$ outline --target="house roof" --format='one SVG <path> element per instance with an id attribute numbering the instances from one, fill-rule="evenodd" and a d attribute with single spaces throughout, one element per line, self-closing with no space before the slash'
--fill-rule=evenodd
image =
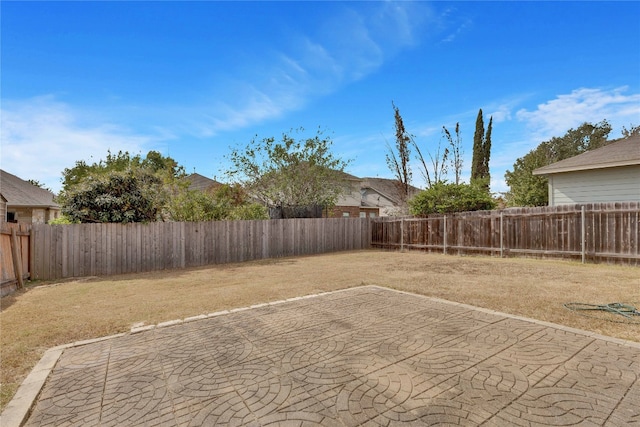
<path id="1" fill-rule="evenodd" d="M 367 202 L 364 195 L 367 191 L 376 193 L 395 205 L 400 205 L 400 200 L 396 180 L 392 179 L 365 177 L 367 178 L 360 178 L 342 171 L 343 178 L 351 183 L 351 191 L 347 194 L 342 195 L 337 205 L 340 206 L 352 206 L 379 207 L 378 204 L 373 205 Z M 409 194 L 409 198 L 421 191 L 421 190 L 410 185 Z"/>
<path id="2" fill-rule="evenodd" d="M 379 193 L 395 203 L 399 203 L 397 181 L 393 179 L 375 178 L 368 177 L 360 179 L 362 180 L 361 187 L 364 189 L 369 188 Z M 419 192 L 421 190 L 413 186 L 409 186 L 409 197 L 411 197 Z"/>
<path id="3" fill-rule="evenodd" d="M 189 190 L 199 190 L 203 191 L 208 189 L 212 187 L 216 187 L 222 185 L 222 184 L 212 179 L 206 177 L 197 173 L 193 173 L 189 175 L 188 174 L 187 178 L 190 182 Z"/>
<path id="4" fill-rule="evenodd" d="M 592 150 L 564 160 L 539 168 L 533 171 L 533 175 L 544 175 L 567 172 L 615 167 L 626 166 L 640 165 L 640 135 L 635 135 L 628 138 L 618 140 L 598 149 Z"/>
<path id="5" fill-rule="evenodd" d="M 36 207 L 59 208 L 58 204 L 54 202 L 54 194 L 48 190 L 40 188 L 22 179 L 3 170 L 0 170 L 0 193 L 6 201 L 7 206 L 18 207 Z"/>

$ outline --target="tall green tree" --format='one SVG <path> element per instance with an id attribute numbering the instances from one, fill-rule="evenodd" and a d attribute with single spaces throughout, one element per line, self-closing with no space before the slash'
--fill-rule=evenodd
<path id="1" fill-rule="evenodd" d="M 82 160 L 76 162 L 73 168 L 65 168 L 63 172 L 62 189 L 62 193 L 69 191 L 75 186 L 81 183 L 89 177 L 94 177 L 107 174 L 113 172 L 124 172 L 128 170 L 135 170 L 142 169 L 166 178 L 170 180 L 185 177 L 184 167 L 179 166 L 175 160 L 169 157 L 165 157 L 155 151 L 149 151 L 144 159 L 139 155 L 132 155 L 128 152 L 119 151 L 116 155 L 108 149 L 106 158 L 90 164 Z"/>
<path id="2" fill-rule="evenodd" d="M 490 120 L 487 129 L 483 143 L 483 148 L 482 177 L 483 181 L 481 183 L 489 193 L 490 179 L 490 169 L 489 164 L 491 151 L 492 124 L 492 116 L 490 116 Z"/>
<path id="3" fill-rule="evenodd" d="M 474 181 L 482 177 L 483 163 L 484 152 L 483 148 L 484 134 L 485 133 L 483 115 L 482 109 L 479 110 L 476 120 L 474 136 L 473 150 L 471 170 L 471 181 Z"/>
<path id="4" fill-rule="evenodd" d="M 330 207 L 336 204 L 337 198 L 347 190 L 344 178 L 344 170 L 349 163 L 332 153 L 331 148 L 334 141 L 319 128 L 313 137 L 295 137 L 304 133 L 303 127 L 283 134 L 280 140 L 270 137 L 259 140 L 255 138 L 246 146 L 233 148 L 228 158 L 233 166 L 226 173 L 231 180 L 240 183 L 253 197 L 269 207 L 287 207 L 314 206 Z"/>
<path id="5" fill-rule="evenodd" d="M 509 192 L 505 194 L 505 199 L 508 206 L 546 206 L 548 202 L 547 178 L 540 176 L 534 176 L 532 172 L 536 169 L 545 166 L 549 163 L 546 148 L 542 144 L 535 149 L 530 151 L 527 155 L 517 159 L 513 167 L 513 171 L 507 170 L 505 174 L 505 181 L 510 188 Z"/>
<path id="6" fill-rule="evenodd" d="M 492 118 L 491 116 L 488 128 L 485 135 L 484 121 L 482 109 L 479 109 L 478 115 L 476 121 L 476 126 L 474 136 L 473 155 L 472 159 L 471 178 L 471 182 L 475 182 L 485 188 L 487 192 L 489 191 L 490 177 L 489 164 L 491 145 L 492 122 Z"/>
<path id="7" fill-rule="evenodd" d="M 387 144 L 388 151 L 386 155 L 386 161 L 389 168 L 394 175 L 400 198 L 403 203 L 407 201 L 409 193 L 409 189 L 411 185 L 412 173 L 410 165 L 410 151 L 409 144 L 413 138 L 406 130 L 401 116 L 398 107 L 392 102 L 394 113 L 395 139 L 396 137 L 395 150 Z"/>
<path id="8" fill-rule="evenodd" d="M 110 171 L 97 176 L 90 176 L 67 192 L 62 212 L 71 222 L 92 223 L 100 222 L 105 223 L 148 222 L 158 220 L 159 210 L 155 203 L 153 196 L 148 190 L 150 182 L 159 181 L 158 177 L 143 171 L 135 171 L 130 169 L 126 171 Z"/>
<path id="9" fill-rule="evenodd" d="M 510 189 L 505 196 L 509 206 L 546 206 L 548 202 L 548 179 L 543 176 L 533 175 L 533 170 L 574 156 L 590 150 L 599 148 L 609 143 L 608 136 L 612 129 L 610 124 L 605 120 L 595 124 L 585 122 L 576 129 L 570 129 L 563 137 L 555 137 L 541 143 L 534 149 L 515 161 L 512 171 L 507 170 L 505 174 L 505 180 Z"/>
<path id="10" fill-rule="evenodd" d="M 183 168 L 172 158 L 163 156 L 155 151 L 150 151 L 144 158 L 140 155 L 132 155 L 127 152 L 120 151 L 115 155 L 109 150 L 105 159 L 92 163 L 77 161 L 74 167 L 65 169 L 63 173 L 63 186 L 57 200 L 64 210 L 65 206 L 69 205 L 69 210 L 74 210 L 71 204 L 77 202 L 79 193 L 83 193 L 85 198 L 99 190 L 109 194 L 118 194 L 120 190 L 119 181 L 115 177 L 119 174 L 130 177 L 136 182 L 128 185 L 135 186 L 143 195 L 144 199 L 150 199 L 155 209 L 155 219 L 170 219 L 167 212 L 167 205 L 170 200 L 187 189 L 188 184 L 185 180 L 186 175 Z M 112 220 L 119 218 L 130 222 L 132 217 L 121 217 L 115 212 L 110 216 L 101 215 L 100 218 L 108 218 Z M 119 208 L 117 202 L 110 205 L 114 210 Z M 111 191 L 106 187 L 109 183 L 115 186 Z M 91 192 L 86 186 L 92 186 Z M 150 219 L 143 216 L 145 221 Z M 91 222 L 96 219 L 90 218 Z M 72 201 L 72 196 L 76 202 Z"/>

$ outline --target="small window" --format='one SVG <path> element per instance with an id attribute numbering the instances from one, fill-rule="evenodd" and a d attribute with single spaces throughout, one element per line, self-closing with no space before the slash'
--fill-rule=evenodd
<path id="1" fill-rule="evenodd" d="M 348 217 L 350 216 L 349 212 L 343 212 L 342 215 L 344 217 Z"/>
<path id="2" fill-rule="evenodd" d="M 370 218 L 375 218 L 377 216 L 375 212 L 370 212 L 369 215 Z"/>
<path id="3" fill-rule="evenodd" d="M 366 218 L 366 212 L 360 212 L 360 215 L 359 213 L 360 218 Z"/>
<path id="4" fill-rule="evenodd" d="M 7 212 L 7 222 L 9 222 L 13 223 L 17 222 L 16 213 L 14 212 Z"/>

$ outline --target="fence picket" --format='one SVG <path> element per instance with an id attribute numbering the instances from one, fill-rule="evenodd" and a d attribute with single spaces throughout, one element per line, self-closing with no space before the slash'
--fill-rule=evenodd
<path id="1" fill-rule="evenodd" d="M 525 208 L 431 216 L 424 218 L 374 218 L 299 219 L 252 221 L 222 221 L 191 223 L 110 224 L 32 225 L 23 231 L 22 246 L 25 256 L 24 265 L 31 279 L 51 280 L 69 277 L 117 274 L 199 266 L 296 255 L 306 255 L 345 250 L 376 248 L 399 250 L 402 244 L 404 248 L 455 254 L 475 253 L 502 256 L 562 257 L 580 259 L 582 254 L 582 230 L 584 226 L 584 258 L 593 262 L 610 262 L 640 265 L 640 202 L 612 204 L 586 204 L 583 222 L 581 215 L 581 205 L 570 205 L 561 207 Z M 14 274 L 3 244 L 3 280 Z"/>
<path id="2" fill-rule="evenodd" d="M 640 202 L 623 203 L 568 205 L 557 207 L 506 209 L 495 211 L 469 212 L 445 215 L 434 215 L 417 219 L 378 218 L 372 222 L 372 248 L 398 249 L 402 241 L 399 231 L 400 222 L 413 221 L 421 225 L 408 227 L 410 237 L 404 241 L 404 248 L 462 254 L 469 253 L 481 253 L 505 256 L 515 255 L 571 258 L 580 260 L 584 249 L 585 258 L 597 262 L 610 262 L 640 265 L 638 246 L 640 227 Z M 583 225 L 586 242 L 583 249 Z M 584 220 L 581 211 L 583 205 L 585 209 Z M 413 230 L 425 230 L 425 234 Z M 441 227 L 437 222 L 445 222 Z"/>

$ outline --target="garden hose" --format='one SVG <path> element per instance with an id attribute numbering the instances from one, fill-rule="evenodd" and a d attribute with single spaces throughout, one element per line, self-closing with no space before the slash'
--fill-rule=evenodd
<path id="1" fill-rule="evenodd" d="M 629 323 L 640 323 L 640 311 L 635 306 L 618 302 L 606 304 L 591 304 L 575 302 L 565 303 L 564 307 L 579 314 L 589 317 L 596 317 L 605 320 L 617 322 L 618 321 L 603 316 L 591 315 L 580 313 L 591 311 L 604 313 L 622 316 L 627 319 Z"/>

